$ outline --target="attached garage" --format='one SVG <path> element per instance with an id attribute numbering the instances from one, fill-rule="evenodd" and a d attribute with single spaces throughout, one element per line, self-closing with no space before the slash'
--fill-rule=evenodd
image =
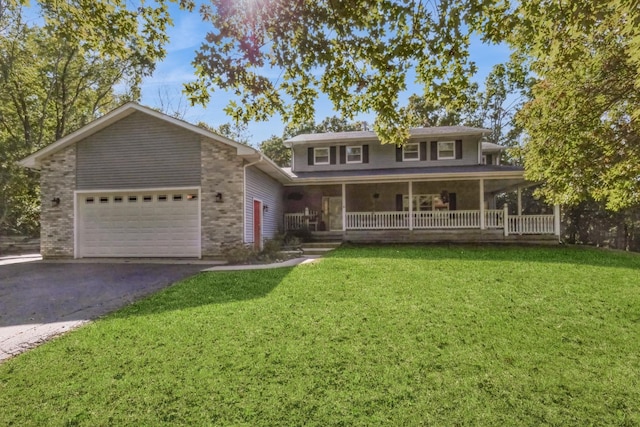
<path id="1" fill-rule="evenodd" d="M 137 257 L 195 258 L 220 257 L 228 247 L 253 241 L 252 204 L 254 198 L 265 202 L 259 232 L 261 239 L 274 238 L 282 219 L 281 184 L 291 179 L 285 172 L 255 149 L 198 127 L 134 103 L 128 103 L 25 158 L 19 164 L 41 172 L 41 252 L 44 258 Z"/>
<path id="2" fill-rule="evenodd" d="M 200 204 L 199 189 L 193 189 L 170 189 L 155 191 L 98 192 L 77 193 L 77 257 L 201 257 Z"/>

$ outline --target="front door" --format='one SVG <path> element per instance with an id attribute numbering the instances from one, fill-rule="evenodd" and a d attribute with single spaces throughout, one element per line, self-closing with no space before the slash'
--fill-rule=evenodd
<path id="1" fill-rule="evenodd" d="M 329 197 L 329 229 L 332 231 L 342 231 L 343 227 L 342 216 L 342 197 Z"/>
<path id="2" fill-rule="evenodd" d="M 253 206 L 253 223 L 254 249 L 258 250 L 258 251 L 262 249 L 262 202 L 254 199 Z"/>

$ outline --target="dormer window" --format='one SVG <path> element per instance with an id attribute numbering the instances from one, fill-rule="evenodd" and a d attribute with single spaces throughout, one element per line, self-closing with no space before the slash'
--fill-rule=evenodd
<path id="1" fill-rule="evenodd" d="M 349 163 L 362 163 L 362 146 L 347 146 L 346 149 L 346 162 Z"/>
<path id="2" fill-rule="evenodd" d="M 438 160 L 443 160 L 454 159 L 456 158 L 455 147 L 455 141 L 438 141 L 437 150 L 438 148 L 438 154 L 437 156 Z"/>
<path id="3" fill-rule="evenodd" d="M 314 148 L 314 164 L 317 165 L 328 165 L 330 162 L 330 152 L 329 148 Z"/>
<path id="4" fill-rule="evenodd" d="M 403 153 L 403 161 L 407 161 L 420 160 L 420 143 L 407 143 L 402 147 Z"/>

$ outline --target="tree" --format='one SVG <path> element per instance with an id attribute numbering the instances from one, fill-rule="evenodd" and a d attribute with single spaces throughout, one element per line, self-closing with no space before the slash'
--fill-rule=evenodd
<path id="1" fill-rule="evenodd" d="M 55 33 L 50 28 L 30 27 L 22 22 L 19 9 L 12 9 L 12 20 L 3 27 L 3 36 L 0 40 L 0 231 L 34 233 L 38 230 L 39 191 L 37 174 L 18 166 L 16 162 L 24 157 L 75 130 L 127 100 L 134 99 L 139 92 L 137 84 L 141 76 L 149 72 L 151 66 L 137 54 L 127 59 L 105 56 L 95 51 L 87 51 Z M 116 94 L 114 88 L 117 84 L 126 89 L 120 94 Z"/>
<path id="2" fill-rule="evenodd" d="M 634 49 L 640 32 L 637 28 L 629 29 L 629 22 L 637 22 L 640 14 L 636 8 L 626 8 L 626 2 L 579 3 L 584 6 L 583 13 L 575 15 L 557 7 L 546 7 L 539 19 L 540 23 L 528 23 L 537 35 L 532 38 L 519 33 L 513 36 L 524 51 L 529 53 L 531 69 L 540 76 L 533 90 L 533 98 L 518 115 L 518 122 L 526 132 L 525 159 L 526 177 L 531 180 L 544 182 L 538 193 L 553 202 L 572 205 L 592 199 L 603 204 L 610 210 L 618 211 L 640 204 L 640 95 L 636 85 L 640 82 L 638 54 Z M 543 56 L 542 37 L 550 41 L 544 50 L 549 52 Z M 547 26 L 540 24 L 556 22 Z"/>
<path id="3" fill-rule="evenodd" d="M 281 167 L 287 167 L 291 166 L 291 150 L 284 146 L 284 138 L 273 135 L 270 138 L 260 143 L 259 150 Z"/>
<path id="4" fill-rule="evenodd" d="M 466 104 L 464 92 L 476 67 L 468 59 L 469 33 L 476 24 L 474 14 L 462 9 L 459 2 L 435 2 L 379 0 L 338 1 L 334 0 L 253 0 L 249 2 L 229 2 L 225 0 L 212 0 L 211 5 L 201 8 L 202 16 L 214 26 L 194 60 L 197 71 L 197 80 L 186 85 L 191 101 L 206 104 L 216 88 L 234 91 L 240 98 L 240 102 L 231 102 L 225 111 L 236 120 L 263 120 L 278 113 L 295 127 L 313 120 L 315 100 L 321 92 L 326 94 L 340 115 L 350 120 L 359 112 L 374 112 L 377 116 L 375 130 L 383 142 L 402 142 L 408 138 L 408 119 L 399 109 L 399 93 L 405 89 L 408 71 L 414 69 L 417 80 L 425 85 L 425 98 L 430 101 L 438 99 L 454 108 Z M 507 9 L 487 0 L 496 14 Z M 272 70 L 280 74 L 276 80 L 267 76 Z"/>

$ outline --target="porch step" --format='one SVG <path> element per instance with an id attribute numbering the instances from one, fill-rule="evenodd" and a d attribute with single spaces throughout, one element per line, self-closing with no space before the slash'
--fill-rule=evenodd
<path id="1" fill-rule="evenodd" d="M 310 242 L 302 244 L 302 251 L 305 256 L 310 255 L 324 255 L 329 252 L 335 249 L 341 245 L 341 242 Z"/>
<path id="2" fill-rule="evenodd" d="M 329 248 L 334 249 L 340 246 L 343 243 L 340 241 L 315 241 L 313 242 L 306 242 L 301 245 L 305 248 Z"/>

